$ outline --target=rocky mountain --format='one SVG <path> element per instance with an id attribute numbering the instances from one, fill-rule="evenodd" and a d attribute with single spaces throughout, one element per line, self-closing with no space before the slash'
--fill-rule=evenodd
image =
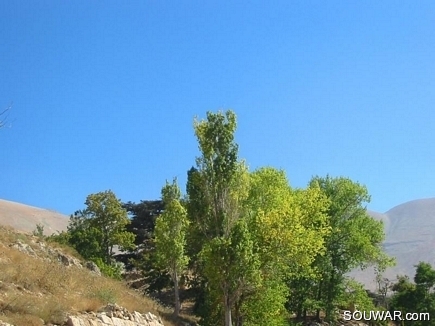
<path id="1" fill-rule="evenodd" d="M 0 200 L 0 225 L 9 226 L 17 230 L 27 232 L 31 232 L 35 230 L 37 224 L 44 225 L 44 235 L 50 235 L 57 232 L 66 231 L 68 224 L 69 217 L 56 212 L 5 200 Z"/>

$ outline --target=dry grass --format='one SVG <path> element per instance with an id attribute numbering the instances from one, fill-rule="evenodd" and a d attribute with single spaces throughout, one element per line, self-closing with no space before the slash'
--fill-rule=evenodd
<path id="1" fill-rule="evenodd" d="M 130 289 L 123 283 L 109 278 L 98 276 L 85 269 L 73 266 L 67 267 L 56 261 L 48 261 L 48 253 L 44 258 L 44 252 L 34 236 L 18 233 L 8 228 L 0 227 L 0 320 L 19 326 L 43 325 L 48 323 L 63 324 L 68 313 L 88 311 L 95 311 L 108 303 L 116 303 L 131 311 L 135 310 L 142 313 L 149 312 L 162 317 L 165 325 L 172 326 L 176 325 L 169 316 L 171 312 L 151 300 Z M 18 240 L 29 245 L 36 251 L 38 257 L 29 255 L 11 247 Z"/>

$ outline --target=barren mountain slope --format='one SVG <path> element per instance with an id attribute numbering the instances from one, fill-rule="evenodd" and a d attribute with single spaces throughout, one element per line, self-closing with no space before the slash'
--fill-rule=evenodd
<path id="1" fill-rule="evenodd" d="M 414 200 L 397 206 L 382 214 L 370 211 L 368 213 L 375 218 L 384 221 L 386 236 L 386 240 L 384 244 L 385 251 L 392 257 L 396 257 L 397 265 L 387 270 L 384 276 L 390 279 L 395 279 L 397 275 L 407 275 L 412 279 L 415 273 L 415 265 L 422 261 L 427 262 L 435 266 L 435 198 Z M 374 274 L 372 270 L 362 272 L 352 273 L 358 280 L 364 283 L 370 288 L 374 288 Z"/>
<path id="2" fill-rule="evenodd" d="M 422 261 L 428 262 L 435 265 L 435 198 L 429 199 L 421 199 L 408 202 L 397 206 L 385 213 L 391 222 L 386 231 L 387 236 L 384 246 L 386 251 L 391 255 L 396 257 L 399 263 L 395 270 L 396 273 L 401 273 L 413 276 L 415 271 L 414 265 Z"/>
<path id="3" fill-rule="evenodd" d="M 54 233 L 63 231 L 67 229 L 68 221 L 68 217 L 56 212 L 30 206 L 0 199 L 0 225 L 10 226 L 19 231 L 31 232 L 35 230 L 37 224 L 42 224 L 44 227 L 44 235 L 50 235 Z"/>

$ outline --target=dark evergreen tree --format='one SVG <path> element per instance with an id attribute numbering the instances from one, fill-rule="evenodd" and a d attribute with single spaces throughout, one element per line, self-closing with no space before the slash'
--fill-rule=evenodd
<path id="1" fill-rule="evenodd" d="M 138 204 L 130 201 L 123 204 L 124 209 L 128 212 L 131 222 L 128 226 L 127 230 L 135 235 L 135 240 L 136 248 L 132 251 L 126 254 L 118 255 L 117 259 L 123 262 L 129 270 L 137 269 L 140 273 L 141 284 L 147 284 L 146 292 L 149 293 L 159 292 L 163 289 L 170 286 L 170 277 L 163 271 L 158 268 L 155 254 L 154 235 L 154 231 L 157 217 L 161 215 L 164 209 L 164 204 L 162 200 L 142 200 Z"/>
<path id="2" fill-rule="evenodd" d="M 139 203 L 135 203 L 130 201 L 123 204 L 124 209 L 126 209 L 132 222 L 127 227 L 127 231 L 134 233 L 136 237 L 135 240 L 135 244 L 140 247 L 146 245 L 147 241 L 151 239 L 153 235 L 155 224 L 156 219 L 163 211 L 164 206 L 162 200 L 144 200 Z"/>

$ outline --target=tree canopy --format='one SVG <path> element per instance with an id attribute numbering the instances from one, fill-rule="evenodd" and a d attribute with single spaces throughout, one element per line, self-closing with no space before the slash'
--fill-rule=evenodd
<path id="1" fill-rule="evenodd" d="M 70 218 L 70 222 L 68 228 L 67 240 L 84 258 L 92 260 L 103 269 L 113 265 L 114 246 L 118 246 L 122 251 L 131 248 L 134 244 L 134 234 L 125 230 L 130 221 L 127 216 L 127 212 L 122 206 L 122 204 L 112 191 L 108 190 L 103 192 L 92 194 L 87 197 L 85 202 L 86 208 L 75 212 Z"/>
<path id="2" fill-rule="evenodd" d="M 329 204 L 326 211 L 327 219 L 326 219 L 330 232 L 324 235 L 325 250 L 317 256 L 313 264 L 313 269 L 317 270 L 317 274 L 310 282 L 312 288 L 309 292 L 311 297 L 306 296 L 303 300 L 310 301 L 311 307 L 317 309 L 317 317 L 323 309 L 328 320 L 333 320 L 335 307 L 340 304 L 339 300 L 343 295 L 346 273 L 350 272 L 353 268 L 379 264 L 386 265 L 388 260 L 381 246 L 385 236 L 382 222 L 374 219 L 367 214 L 365 204 L 371 199 L 365 186 L 344 177 L 333 178 L 329 176 L 323 177 L 316 176 L 309 182 L 309 188 L 320 190 L 328 200 Z M 306 303 L 299 303 L 299 307 L 306 306 Z"/>

